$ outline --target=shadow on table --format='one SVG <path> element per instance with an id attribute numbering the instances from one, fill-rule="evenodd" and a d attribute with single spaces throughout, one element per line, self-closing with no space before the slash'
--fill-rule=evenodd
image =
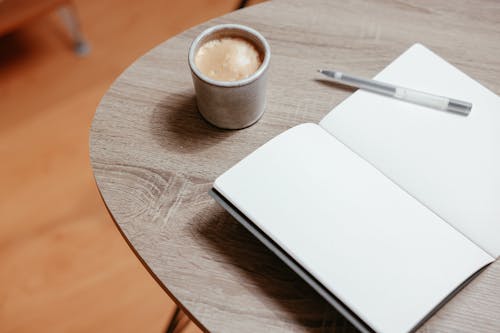
<path id="1" fill-rule="evenodd" d="M 225 211 L 220 211 L 211 217 L 204 223 L 195 224 L 196 238 L 205 240 L 211 249 L 222 256 L 231 264 L 240 270 L 245 279 L 242 283 L 259 289 L 257 293 L 263 294 L 277 304 L 287 315 L 284 319 L 292 318 L 307 331 L 322 332 L 358 332 L 355 328 L 294 272 L 250 233 Z M 278 312 L 272 315 L 278 317 L 284 317 Z"/>
<path id="2" fill-rule="evenodd" d="M 171 94 L 166 97 L 165 100 L 157 105 L 151 118 L 151 127 L 155 140 L 164 147 L 174 151 L 185 153 L 196 153 L 211 147 L 235 133 L 235 131 L 220 129 L 208 123 L 200 114 L 197 109 L 195 95 L 190 91 L 185 94 Z"/>
<path id="3" fill-rule="evenodd" d="M 327 79 L 315 79 L 314 81 L 324 86 L 336 89 L 341 91 L 353 93 L 359 88 L 356 88 L 344 85 Z"/>

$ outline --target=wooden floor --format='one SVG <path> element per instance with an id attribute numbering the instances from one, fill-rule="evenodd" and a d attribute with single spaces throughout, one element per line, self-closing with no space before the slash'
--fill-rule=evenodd
<path id="1" fill-rule="evenodd" d="M 87 57 L 79 58 L 71 50 L 69 37 L 54 14 L 31 22 L 15 33 L 0 39 L 0 332 L 162 332 L 173 310 L 173 303 L 135 258 L 109 217 L 98 195 L 90 169 L 88 153 L 88 132 L 94 111 L 100 99 L 117 75 L 139 56 L 160 42 L 198 23 L 233 10 L 239 1 L 186 0 L 182 1 L 147 0 L 142 1 L 102 0 L 77 0 L 84 32 L 93 49 Z M 186 331 L 198 331 L 191 322 Z"/>

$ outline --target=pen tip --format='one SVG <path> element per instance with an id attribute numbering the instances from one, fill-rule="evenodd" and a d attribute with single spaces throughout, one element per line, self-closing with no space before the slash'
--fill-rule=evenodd
<path id="1" fill-rule="evenodd" d="M 323 73 L 323 70 L 322 69 L 318 69 L 317 72 L 322 73 Z"/>

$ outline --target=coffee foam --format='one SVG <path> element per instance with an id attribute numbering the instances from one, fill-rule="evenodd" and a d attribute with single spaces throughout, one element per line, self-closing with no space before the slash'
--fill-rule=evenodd
<path id="1" fill-rule="evenodd" d="M 203 74 L 215 80 L 222 81 L 234 81 L 241 80 L 253 74 L 262 65 L 262 58 L 254 44 L 245 39 L 237 37 L 225 37 L 218 39 L 212 40 L 205 43 L 200 47 L 195 57 L 195 64 Z"/>

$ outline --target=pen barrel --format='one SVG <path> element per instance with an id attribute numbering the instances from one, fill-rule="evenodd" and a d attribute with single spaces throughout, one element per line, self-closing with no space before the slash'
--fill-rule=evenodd
<path id="1" fill-rule="evenodd" d="M 346 84 L 363 89 L 377 93 L 389 96 L 393 96 L 396 92 L 396 87 L 392 86 L 392 85 L 381 82 L 365 79 L 345 74 L 339 72 L 337 81 L 341 83 Z"/>
<path id="2" fill-rule="evenodd" d="M 449 99 L 445 97 L 434 95 L 419 91 L 407 88 L 397 87 L 395 92 L 394 97 L 402 100 L 425 106 L 441 110 L 447 110 Z"/>
<path id="3" fill-rule="evenodd" d="M 454 112 L 459 113 L 465 115 L 469 115 L 472 105 L 471 103 L 470 103 L 448 98 L 447 97 L 435 95 L 407 88 L 397 87 L 395 92 L 394 97 L 402 100 L 425 106 L 441 110 Z"/>
<path id="4" fill-rule="evenodd" d="M 468 102 L 415 90 L 408 88 L 400 87 L 374 80 L 365 79 L 349 75 L 338 71 L 320 70 L 321 73 L 342 84 L 345 84 L 398 99 L 416 104 L 436 109 L 458 113 L 464 115 L 468 115 L 472 108 L 472 104 Z"/>

